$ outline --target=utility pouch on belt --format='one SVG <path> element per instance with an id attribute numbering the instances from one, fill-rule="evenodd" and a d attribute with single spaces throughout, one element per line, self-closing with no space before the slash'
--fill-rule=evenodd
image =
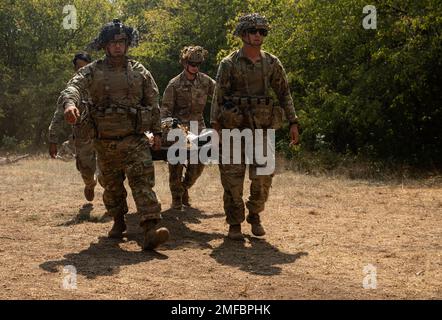
<path id="1" fill-rule="evenodd" d="M 228 129 L 244 127 L 254 129 L 262 128 L 263 129 L 270 129 L 268 128 L 278 129 L 282 127 L 284 119 L 284 112 L 282 108 L 274 104 L 272 97 L 260 96 L 253 96 L 245 97 L 233 96 L 231 97 L 224 97 L 224 101 L 219 120 L 223 127 Z"/>
<path id="2" fill-rule="evenodd" d="M 254 128 L 270 129 L 268 128 L 278 129 L 282 127 L 284 116 L 283 109 L 280 107 L 274 104 L 272 97 L 251 97 L 249 106 L 252 116 L 254 123 Z"/>
<path id="3" fill-rule="evenodd" d="M 231 97 L 223 97 L 223 103 L 218 121 L 219 121 L 223 128 L 228 129 L 240 128 L 244 120 L 244 117 L 240 108 L 238 101 L 234 101 Z"/>
<path id="4" fill-rule="evenodd" d="M 273 112 L 273 101 L 268 97 L 251 97 L 250 100 L 250 105 L 249 105 L 253 119 L 255 127 L 258 128 L 270 128 L 272 124 Z"/>
<path id="5" fill-rule="evenodd" d="M 137 107 L 137 119 L 136 132 L 137 134 L 141 134 L 147 131 L 151 130 L 153 114 L 153 106 L 141 106 L 141 105 Z"/>

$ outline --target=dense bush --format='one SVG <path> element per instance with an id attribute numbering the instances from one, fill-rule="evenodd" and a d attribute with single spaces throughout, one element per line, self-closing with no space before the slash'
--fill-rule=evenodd
<path id="1" fill-rule="evenodd" d="M 268 17 L 272 25 L 272 30 L 265 42 L 265 49 L 279 57 L 286 69 L 302 126 L 302 149 L 322 152 L 326 150 L 343 154 L 351 154 L 392 161 L 403 161 L 416 165 L 439 165 L 442 158 L 441 126 L 442 14 L 442 3 L 436 0 L 411 1 L 405 0 L 371 1 L 377 10 L 377 30 L 365 30 L 362 26 L 363 8 L 368 2 L 360 0 L 315 1 L 311 0 L 233 0 L 164 0 L 148 1 L 134 0 L 108 1 L 104 0 L 70 1 L 77 7 L 79 22 L 77 30 L 63 30 L 62 25 L 64 0 L 0 0 L 0 7 L 0 91 L 0 141 L 28 142 L 38 146 L 44 143 L 57 96 L 72 73 L 70 61 L 72 53 L 83 48 L 96 34 L 102 24 L 117 16 L 141 30 L 143 42 L 130 53 L 145 64 L 152 72 L 162 92 L 170 78 L 179 73 L 178 54 L 183 45 L 200 44 L 209 49 L 210 57 L 202 69 L 214 78 L 218 62 L 227 53 L 241 44 L 231 34 L 237 17 L 244 12 L 260 11 Z M 297 151 L 288 147 L 286 129 L 278 133 L 281 138 L 278 147 L 293 157 Z"/>

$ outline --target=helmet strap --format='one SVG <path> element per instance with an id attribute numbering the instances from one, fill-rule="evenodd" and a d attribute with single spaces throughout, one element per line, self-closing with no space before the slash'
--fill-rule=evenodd
<path id="1" fill-rule="evenodd" d="M 186 66 L 185 69 L 189 74 L 195 78 L 198 73 L 199 72 L 191 72 L 188 64 L 186 62 Z"/>
<path id="2" fill-rule="evenodd" d="M 245 37 L 247 40 L 244 39 L 244 37 L 241 38 L 244 43 L 252 47 L 257 48 L 262 47 L 259 45 L 255 45 L 251 43 L 250 39 L 250 35 L 248 32 L 246 37 Z"/>

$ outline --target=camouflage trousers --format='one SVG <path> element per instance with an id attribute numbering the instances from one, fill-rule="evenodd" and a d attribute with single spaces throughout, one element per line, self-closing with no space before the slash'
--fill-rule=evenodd
<path id="1" fill-rule="evenodd" d="M 272 181 L 274 174 L 264 175 L 257 175 L 258 164 L 245 164 L 244 142 L 241 148 L 241 164 L 225 164 L 225 157 L 221 146 L 221 161 L 219 165 L 221 180 L 224 191 L 223 197 L 224 209 L 226 216 L 226 220 L 229 225 L 241 224 L 245 219 L 245 207 L 243 199 L 243 195 L 244 183 L 247 166 L 249 167 L 250 195 L 246 203 L 246 206 L 253 221 L 265 208 L 265 204 L 268 199 L 270 189 L 272 185 Z M 233 163 L 233 148 L 230 149 L 230 163 Z"/>
<path id="2" fill-rule="evenodd" d="M 201 175 L 204 169 L 204 164 L 186 164 L 186 170 L 184 176 L 183 175 L 184 165 L 182 164 L 173 165 L 169 164 L 169 185 L 173 200 L 174 199 L 181 199 L 182 196 L 185 190 L 193 186 L 196 181 Z"/>
<path id="3" fill-rule="evenodd" d="M 124 186 L 124 182 L 127 176 L 138 213 L 141 215 L 140 225 L 149 220 L 161 219 L 161 206 L 153 189 L 155 182 L 154 168 L 151 154 L 147 139 L 144 135 L 133 135 L 120 140 L 95 140 L 94 146 L 97 152 L 98 165 L 101 173 L 101 177 L 100 182 L 104 188 L 103 201 L 107 210 L 108 214 L 114 217 L 126 214 L 128 210 L 126 198 L 127 198 L 127 192 Z"/>
<path id="4" fill-rule="evenodd" d="M 79 171 L 86 187 L 92 187 L 96 184 L 95 175 L 96 173 L 100 180 L 99 170 L 97 170 L 96 155 L 92 140 L 88 140 L 77 138 L 75 138 L 74 143 L 75 147 L 76 163 L 76 167 L 78 171 Z"/>

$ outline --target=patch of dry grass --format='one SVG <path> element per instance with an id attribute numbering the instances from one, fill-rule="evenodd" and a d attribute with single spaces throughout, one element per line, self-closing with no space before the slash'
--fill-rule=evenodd
<path id="1" fill-rule="evenodd" d="M 167 165 L 156 162 L 156 192 L 163 205 L 163 223 L 171 230 L 172 239 L 155 253 L 141 251 L 139 245 L 142 237 L 133 201 L 129 195 L 128 237 L 121 241 L 107 239 L 106 235 L 111 226 L 109 219 L 101 219 L 105 210 L 101 200 L 102 189 L 98 187 L 92 207 L 87 206 L 82 194 L 82 182 L 73 162 L 65 162 L 39 157 L 0 167 L 0 237 L 0 298 L 51 299 L 110 298 L 125 299 L 327 299 L 442 298 L 441 256 L 442 216 L 442 186 L 435 180 L 406 180 L 401 183 L 377 182 L 321 175 L 313 176 L 294 173 L 279 166 L 263 219 L 267 234 L 265 239 L 252 238 L 249 225 L 243 224 L 247 239 L 243 244 L 225 239 L 227 229 L 222 206 L 222 190 L 217 167 L 208 166 L 191 191 L 194 207 L 183 212 L 167 210 L 170 205 Z M 78 270 L 77 290 L 62 290 L 63 267 L 67 265 L 74 265 Z M 368 263 L 377 267 L 377 290 L 362 289 L 363 269 Z M 249 194 L 246 180 L 245 199 Z"/>

